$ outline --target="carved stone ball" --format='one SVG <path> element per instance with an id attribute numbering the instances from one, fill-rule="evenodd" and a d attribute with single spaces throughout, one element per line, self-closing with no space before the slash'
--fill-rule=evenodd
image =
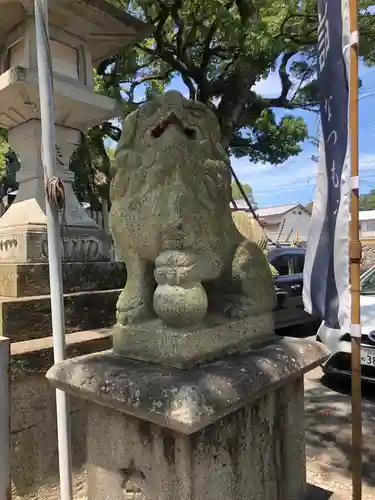
<path id="1" fill-rule="evenodd" d="M 206 293 L 202 285 L 200 284 L 180 286 L 164 284 L 158 286 L 154 294 L 153 300 L 154 310 L 161 320 L 168 326 L 179 327 L 197 324 L 203 319 L 207 312 L 208 305 L 208 301 Z"/>

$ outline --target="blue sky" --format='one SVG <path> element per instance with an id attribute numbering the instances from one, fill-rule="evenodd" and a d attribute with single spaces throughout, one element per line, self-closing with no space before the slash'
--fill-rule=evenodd
<path id="1" fill-rule="evenodd" d="M 233 160 L 233 166 L 239 178 L 253 187 L 254 195 L 260 206 L 265 206 L 299 202 L 307 203 L 314 198 L 317 164 L 311 160 L 311 155 L 318 152 L 313 145 L 306 141 L 303 145 L 302 153 L 277 166 L 266 164 L 249 164 L 248 159 Z M 367 68 L 360 64 L 360 76 L 362 80 L 362 87 L 360 92 L 363 96 L 359 102 L 359 115 L 360 126 L 359 131 L 360 153 L 359 162 L 360 166 L 361 192 L 367 192 L 375 186 L 375 68 Z M 277 95 L 280 87 L 276 74 L 271 76 L 265 81 L 261 82 L 258 86 L 258 91 L 265 96 Z M 317 136 L 319 122 L 315 113 L 298 111 L 294 114 L 304 117 L 309 129 L 309 135 Z M 277 113 L 282 116 L 283 110 Z"/>
<path id="2" fill-rule="evenodd" d="M 299 202 L 305 204 L 314 199 L 317 164 L 311 160 L 311 154 L 317 154 L 317 149 L 307 141 L 303 145 L 301 154 L 288 160 L 284 163 L 276 166 L 261 163 L 253 164 L 246 158 L 232 159 L 232 165 L 237 175 L 242 182 L 250 184 L 253 189 L 255 199 L 261 207 Z M 359 131 L 360 153 L 359 161 L 360 165 L 361 193 L 368 192 L 371 188 L 375 188 L 375 68 L 368 68 L 360 63 L 360 75 L 362 82 L 361 95 L 359 105 L 359 117 L 360 127 Z M 265 80 L 259 82 L 255 90 L 265 97 L 279 96 L 280 86 L 278 75 L 274 73 Z M 317 136 L 319 121 L 316 114 L 299 110 L 293 113 L 299 116 L 303 116 L 308 126 L 310 136 Z M 182 82 L 176 78 L 169 88 L 181 91 L 186 95 L 186 88 Z M 277 116 L 281 117 L 286 111 L 277 109 Z"/>

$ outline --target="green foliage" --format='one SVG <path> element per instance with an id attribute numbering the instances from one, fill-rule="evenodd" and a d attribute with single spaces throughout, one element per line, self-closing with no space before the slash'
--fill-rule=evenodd
<path id="1" fill-rule="evenodd" d="M 118 138 L 117 129 L 107 122 L 99 126 L 94 127 L 89 131 L 87 135 L 81 134 L 81 143 L 73 155 L 70 164 L 70 168 L 74 174 L 74 182 L 73 187 L 79 201 L 90 203 L 91 207 L 95 209 L 99 209 L 102 202 L 109 202 L 109 194 L 110 174 L 111 164 L 114 159 L 114 153 L 113 149 L 106 147 L 104 138 L 107 136 Z"/>
<path id="2" fill-rule="evenodd" d="M 163 92 L 175 76 L 179 76 L 187 88 L 190 98 L 198 100 L 210 106 L 216 114 L 222 131 L 222 145 L 235 157 L 247 156 L 251 162 L 270 162 L 275 165 L 301 152 L 301 143 L 308 137 L 305 121 L 291 112 L 300 109 L 318 111 L 319 92 L 316 81 L 317 0 L 210 0 L 110 0 L 114 5 L 128 11 L 150 25 L 150 37 L 132 47 L 127 47 L 116 56 L 103 61 L 95 72 L 95 90 L 121 101 L 124 116 L 134 110 L 143 100 Z M 361 55 L 366 64 L 375 64 L 375 16 L 367 10 L 374 0 L 359 0 L 360 13 L 359 18 L 360 47 Z M 280 94 L 273 97 L 263 97 L 257 89 L 256 84 L 275 70 L 281 86 Z M 286 114 L 280 119 L 276 119 L 275 110 L 285 110 Z"/>
<path id="3" fill-rule="evenodd" d="M 152 30 L 151 36 L 134 48 L 127 48 L 119 57 L 103 62 L 98 70 L 98 75 L 102 77 L 104 87 L 114 95 L 114 87 L 123 91 L 122 98 L 127 107 L 136 105 L 135 94 L 137 87 L 142 86 L 148 99 L 154 94 L 162 92 L 174 76 L 179 75 L 188 89 L 190 96 L 212 106 L 217 114 L 223 134 L 223 145 L 230 148 L 234 140 L 235 154 L 247 155 L 254 161 L 283 162 L 287 157 L 300 153 L 300 142 L 306 138 L 306 127 L 301 119 L 289 115 L 277 122 L 271 109 L 317 109 L 318 93 L 315 78 L 317 19 L 317 0 L 260 0 L 256 1 L 244 0 L 209 0 L 205 2 L 198 0 L 141 0 L 135 1 L 111 0 L 116 6 L 130 11 L 149 24 Z M 370 4 L 368 0 L 360 0 L 361 53 L 369 64 L 374 62 L 375 16 L 366 11 Z M 255 84 L 276 68 L 278 72 L 282 89 L 279 96 L 274 98 L 264 98 L 254 91 Z"/>
<path id="4" fill-rule="evenodd" d="M 375 189 L 372 189 L 369 193 L 361 195 L 359 200 L 360 206 L 360 210 L 375 210 Z"/>
<path id="5" fill-rule="evenodd" d="M 8 152 L 9 148 L 4 132 L 2 135 L 0 131 L 0 177 L 4 177 L 3 176 L 6 170 L 6 155 Z"/>
<path id="6" fill-rule="evenodd" d="M 150 24 L 150 36 L 133 47 L 126 47 L 116 56 L 103 61 L 94 72 L 95 91 L 116 99 L 122 106 L 122 115 L 130 113 L 145 99 L 163 93 L 174 77 L 179 76 L 188 90 L 189 96 L 210 106 L 217 116 L 222 132 L 222 145 L 235 157 L 247 156 L 251 161 L 278 164 L 301 152 L 301 142 L 307 138 L 307 128 L 302 118 L 295 116 L 290 112 L 301 109 L 317 111 L 319 93 L 315 78 L 317 26 L 317 0 L 181 0 L 110 0 L 114 5 L 131 13 Z M 74 188 L 80 200 L 95 204 L 108 198 L 111 153 L 106 146 L 106 139 L 118 140 L 120 130 L 108 122 L 90 130 L 82 141 L 71 162 L 71 168 L 75 174 Z M 373 0 L 359 0 L 359 27 L 361 56 L 366 64 L 375 64 L 375 15 L 368 10 L 373 4 Z M 0 131 L 0 180 L 4 189 L 15 184 L 15 173 L 19 166 L 16 154 L 7 150 L 6 135 Z M 256 84 L 275 70 L 281 85 L 279 96 L 265 97 L 257 92 Z M 275 110 L 285 110 L 286 114 L 280 119 L 276 119 Z"/>
<path id="7" fill-rule="evenodd" d="M 240 199 L 242 196 L 240 189 L 236 182 L 232 182 L 232 198 L 235 199 Z M 247 196 L 251 196 L 253 193 L 252 187 L 248 184 L 245 184 L 241 183 L 241 186 L 243 190 Z"/>
<path id="8" fill-rule="evenodd" d="M 268 162 L 272 164 L 277 164 L 288 159 L 291 156 L 296 155 L 301 151 L 300 144 L 307 136 L 307 131 L 303 118 L 286 115 L 277 123 L 275 115 L 272 110 L 264 110 L 259 118 L 254 122 L 253 127 L 250 133 L 247 137 L 242 137 L 241 132 L 236 133 L 230 144 L 231 151 L 235 157 L 239 157 L 248 156 L 252 162 Z"/>
<path id="9" fill-rule="evenodd" d="M 5 130 L 0 129 L 0 200 L 10 191 L 14 190 L 18 188 L 18 184 L 16 180 L 16 174 L 20 167 L 20 165 L 17 156 L 9 147 L 7 140 L 7 135 Z"/>
<path id="10" fill-rule="evenodd" d="M 257 204 L 254 198 L 252 187 L 248 184 L 243 184 L 241 183 L 242 188 L 251 204 L 254 210 L 257 208 Z M 238 186 L 236 182 L 232 182 L 232 199 L 237 200 L 242 199 L 243 197 L 239 187 Z"/>

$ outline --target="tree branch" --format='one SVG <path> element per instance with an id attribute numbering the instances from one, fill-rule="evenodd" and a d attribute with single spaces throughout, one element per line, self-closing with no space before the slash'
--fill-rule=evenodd
<path id="1" fill-rule="evenodd" d="M 254 17 L 254 16 L 258 11 L 258 9 L 254 4 L 252 0 L 235 0 L 236 5 L 243 23 L 247 22 Z"/>
<path id="2" fill-rule="evenodd" d="M 193 82 L 187 75 L 181 74 L 181 77 L 184 83 L 187 87 L 189 91 L 189 98 L 192 100 L 196 100 L 196 90 L 194 86 Z"/>
<path id="3" fill-rule="evenodd" d="M 121 129 L 115 126 L 109 122 L 105 122 L 101 124 L 101 126 L 102 132 L 109 137 L 114 141 L 119 141 L 121 134 Z"/>
<path id="4" fill-rule="evenodd" d="M 318 17 L 317 15 L 297 13 L 297 12 L 291 14 L 285 18 L 281 25 L 279 37 L 291 40 L 293 42 L 299 45 L 312 45 L 316 44 L 316 35 L 309 38 L 313 33 L 317 31 Z M 295 35 L 291 33 L 291 27 L 286 31 L 286 26 L 287 22 L 294 18 L 300 18 L 302 24 L 312 23 L 310 22 L 316 23 L 315 27 L 303 35 L 307 38 L 299 38 Z"/>
<path id="5" fill-rule="evenodd" d="M 164 74 L 158 75 L 150 75 L 143 77 L 136 81 L 132 83 L 128 92 L 129 97 L 133 102 L 134 98 L 134 92 L 137 87 L 142 84 L 147 82 L 156 80 L 157 81 L 161 81 L 166 80 L 173 71 L 173 69 L 168 69 Z"/>
<path id="6" fill-rule="evenodd" d="M 182 0 L 178 0 L 174 2 L 174 3 L 171 9 L 171 16 L 178 29 L 176 36 L 176 42 L 177 54 L 180 59 L 184 59 L 185 53 L 183 38 L 184 34 L 184 25 L 183 21 L 180 16 L 178 11 L 182 6 Z"/>
<path id="7" fill-rule="evenodd" d="M 156 31 L 155 29 L 154 35 L 155 39 L 161 50 L 164 48 L 163 31 L 163 29 L 168 18 L 170 13 L 169 9 L 159 0 L 158 3 L 160 7 L 160 13 L 158 17 L 152 22 L 157 25 L 156 26 Z"/>
<path id="8" fill-rule="evenodd" d="M 167 49 L 166 50 L 163 43 L 161 49 L 158 45 L 156 49 L 152 49 L 145 47 L 140 44 L 136 44 L 135 47 L 147 54 L 157 58 L 159 57 L 169 64 L 171 65 L 172 69 L 179 72 L 183 75 L 189 76 L 190 74 L 189 70 L 180 60 L 176 58 L 175 54 Z"/>
<path id="9" fill-rule="evenodd" d="M 282 89 L 279 99 L 282 100 L 286 100 L 288 93 L 292 86 L 292 82 L 287 71 L 287 65 L 291 58 L 298 53 L 295 51 L 290 51 L 285 53 L 284 54 L 278 72 Z"/>
<path id="10" fill-rule="evenodd" d="M 298 85 L 297 88 L 294 93 L 292 99 L 291 97 L 291 102 L 295 101 L 295 99 L 303 84 L 306 79 L 307 75 L 309 74 L 310 68 L 307 68 L 304 72 Z"/>
<path id="11" fill-rule="evenodd" d="M 289 110 L 298 109 L 302 109 L 308 111 L 317 112 L 317 106 L 319 106 L 319 103 L 314 103 L 304 104 L 300 102 L 296 102 L 288 101 L 282 102 L 277 98 L 272 98 L 268 99 L 262 99 L 264 109 L 269 108 L 281 108 Z"/>
<path id="12" fill-rule="evenodd" d="M 158 25 L 154 35 L 156 45 L 156 49 L 151 49 L 140 44 L 136 44 L 136 47 L 142 51 L 156 58 L 159 57 L 169 64 L 173 70 L 179 72 L 183 81 L 189 90 L 189 95 L 191 99 L 195 100 L 196 96 L 196 90 L 193 83 L 192 75 L 197 74 L 197 68 L 192 66 L 189 62 L 180 60 L 173 51 L 173 46 L 166 44 L 163 38 L 163 32 L 161 23 L 166 21 L 169 16 L 170 10 L 167 17 L 165 17 L 165 8 L 163 11 L 163 15 L 159 19 Z M 182 57 L 185 54 L 181 53 Z"/>
<path id="13" fill-rule="evenodd" d="M 213 21 L 208 31 L 208 33 L 205 40 L 204 45 L 202 60 L 200 67 L 202 71 L 206 70 L 209 63 L 211 57 L 215 52 L 218 49 L 212 49 L 211 46 L 212 41 L 217 29 L 217 24 L 216 20 L 214 21 Z"/>
<path id="14" fill-rule="evenodd" d="M 276 98 L 262 98 L 253 91 L 249 91 L 246 104 L 243 107 L 237 122 L 237 129 L 239 129 L 250 126 L 252 122 L 259 118 L 264 110 L 271 108 L 282 108 L 287 110 L 302 109 L 313 112 L 318 112 L 319 103 L 315 103 L 305 104 L 291 100 Z"/>
<path id="15" fill-rule="evenodd" d="M 200 66 L 201 72 L 197 80 L 199 91 L 198 97 L 201 102 L 206 103 L 209 99 L 209 87 L 206 76 L 207 69 L 214 52 L 211 46 L 212 41 L 217 30 L 217 24 L 216 20 L 211 23 L 206 38 L 204 42 L 203 50 L 202 59 Z"/>
<path id="16" fill-rule="evenodd" d="M 249 93 L 249 89 L 255 84 L 256 76 L 251 71 L 251 67 L 239 58 L 233 69 L 232 73 L 225 83 L 226 87 L 222 95 L 222 98 L 218 107 L 218 117 L 220 122 L 220 126 L 223 137 L 223 142 L 224 148 L 229 146 L 230 141 L 236 128 L 244 107 L 248 101 Z"/>

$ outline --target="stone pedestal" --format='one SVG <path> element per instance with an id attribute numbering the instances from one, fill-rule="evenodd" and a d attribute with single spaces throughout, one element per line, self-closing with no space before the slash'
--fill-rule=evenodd
<path id="1" fill-rule="evenodd" d="M 50 336 L 52 332 L 51 317 L 51 307 L 49 283 L 49 263 L 29 264 L 5 263 L 0 265 L 0 334 L 9 337 L 14 342 L 37 339 Z M 126 281 L 126 269 L 122 263 L 100 262 L 63 263 L 62 269 L 63 273 L 66 333 L 110 327 L 116 322 L 116 304 L 118 296 Z"/>
<path id="2" fill-rule="evenodd" d="M 323 362 L 328 354 L 321 344 L 304 340 L 279 339 L 255 350 L 233 355 L 190 370 L 184 370 L 117 357 L 111 351 L 68 360 L 50 369 L 46 376 L 55 387 L 89 401 L 88 440 L 88 500 L 270 500 L 302 500 L 305 495 L 305 445 L 303 375 Z"/>
<path id="3" fill-rule="evenodd" d="M 45 205 L 44 172 L 41 156 L 41 128 L 40 121 L 34 119 L 15 127 L 9 131 L 8 138 L 12 149 L 18 153 L 22 167 L 17 176 L 19 187 L 16 199 L 5 214 L 0 219 L 0 262 L 10 261 L 15 262 L 31 262 L 35 263 L 48 261 L 47 228 Z M 57 169 L 57 176 L 61 178 L 65 185 L 66 202 L 64 212 L 61 217 L 61 243 L 63 260 L 72 262 L 97 261 L 109 261 L 110 238 L 105 233 L 89 216 L 77 199 L 72 189 L 73 174 L 69 169 L 69 162 L 72 155 L 79 143 L 80 135 L 78 131 L 67 127 L 55 126 L 56 135 Z"/>

